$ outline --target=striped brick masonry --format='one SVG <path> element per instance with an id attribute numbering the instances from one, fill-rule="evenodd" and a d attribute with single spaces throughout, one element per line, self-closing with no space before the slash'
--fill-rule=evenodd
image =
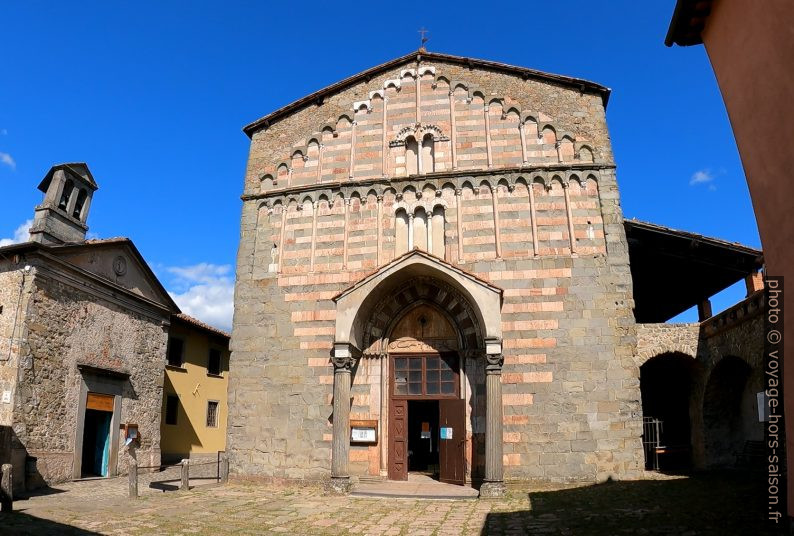
<path id="1" fill-rule="evenodd" d="M 638 475 L 642 465 L 641 428 L 628 252 L 604 110 L 606 89 L 593 83 L 443 55 L 419 53 L 390 62 L 316 94 L 245 127 L 252 141 L 243 195 L 230 378 L 229 454 L 232 473 L 283 478 L 331 479 L 340 490 L 357 477 L 386 477 L 389 457 L 389 330 L 412 304 L 423 304 L 443 314 L 459 331 L 460 395 L 465 401 L 466 483 L 490 483 L 481 494 L 499 494 L 506 479 L 594 480 Z M 350 418 L 378 421 L 378 444 L 350 445 L 343 412 Z M 340 310 L 339 296 L 370 284 L 372 292 L 351 310 Z M 465 286 L 499 293 L 499 306 L 486 312 Z M 484 346 L 488 329 L 499 339 L 498 374 Z M 331 360 L 344 343 L 356 362 L 343 371 Z M 340 328 L 355 311 L 369 319 L 346 332 Z"/>

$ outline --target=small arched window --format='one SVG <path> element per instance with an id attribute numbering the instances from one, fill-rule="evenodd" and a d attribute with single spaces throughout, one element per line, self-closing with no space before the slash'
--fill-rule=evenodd
<path id="1" fill-rule="evenodd" d="M 445 259 L 445 233 L 444 208 L 439 205 L 433 209 L 432 216 L 432 226 L 429 230 L 429 236 L 431 237 L 432 247 L 431 253 L 440 258 Z"/>
<path id="2" fill-rule="evenodd" d="M 413 175 L 418 174 L 418 160 L 419 154 L 417 141 L 412 135 L 405 139 L 405 144 L 406 150 L 405 155 L 406 175 Z"/>
<path id="3" fill-rule="evenodd" d="M 422 166 L 421 173 L 431 173 L 435 171 L 434 158 L 435 158 L 434 149 L 434 139 L 432 134 L 426 134 L 422 140 L 421 156 L 422 158 Z"/>
<path id="4" fill-rule="evenodd" d="M 418 248 L 424 251 L 428 251 L 428 216 L 424 208 L 420 207 L 415 210 L 413 221 L 413 246 Z"/>
<path id="5" fill-rule="evenodd" d="M 395 216 L 396 220 L 395 224 L 396 240 L 395 249 L 396 257 L 407 252 L 409 248 L 408 241 L 408 219 L 407 212 L 403 209 L 398 209 Z"/>
<path id="6" fill-rule="evenodd" d="M 70 179 L 65 182 L 60 200 L 58 206 L 58 208 L 65 211 L 67 210 L 70 198 L 74 189 L 74 182 Z"/>

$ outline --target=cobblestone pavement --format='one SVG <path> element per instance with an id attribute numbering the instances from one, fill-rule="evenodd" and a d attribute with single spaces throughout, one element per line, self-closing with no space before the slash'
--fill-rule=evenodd
<path id="1" fill-rule="evenodd" d="M 126 499 L 126 479 L 75 482 L 57 486 L 53 493 L 15 502 L 15 513 L 0 515 L 0 534 L 147 534 L 193 534 L 218 536 L 222 534 L 355 535 L 437 535 L 602 534 L 696 535 L 757 534 L 763 532 L 762 509 L 753 510 L 755 492 L 762 491 L 749 476 L 734 473 L 684 478 L 622 482 L 576 487 L 536 487 L 529 491 L 511 490 L 504 499 L 459 501 L 404 499 L 376 499 L 329 495 L 314 487 L 285 487 L 236 481 L 226 485 L 203 485 L 186 492 L 176 491 L 164 492 L 141 485 L 142 496 L 136 500 Z"/>

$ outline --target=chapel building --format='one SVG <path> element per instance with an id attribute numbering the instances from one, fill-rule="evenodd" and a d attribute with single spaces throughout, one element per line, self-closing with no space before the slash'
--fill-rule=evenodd
<path id="1" fill-rule="evenodd" d="M 245 127 L 251 145 L 244 190 L 230 363 L 228 448 L 232 473 L 278 478 L 328 479 L 335 489 L 348 490 L 351 480 L 372 479 L 406 480 L 410 472 L 429 472 L 444 482 L 479 487 L 481 496 L 500 495 L 509 479 L 597 480 L 638 477 L 646 467 L 637 341 L 640 318 L 635 318 L 634 275 L 605 115 L 610 89 L 589 81 L 492 62 L 419 50 L 358 74 L 294 102 Z M 676 314 L 757 269 L 759 252 L 711 241 L 708 246 L 737 262 L 722 278 L 692 277 L 693 288 L 674 287 L 663 300 L 679 300 L 665 313 Z M 680 232 L 638 224 L 631 228 L 641 246 L 656 238 L 692 254 Z M 665 268 L 654 247 L 642 251 L 641 259 L 654 270 Z M 676 251 L 676 269 L 691 272 L 692 263 L 715 265 L 693 257 L 687 265 Z M 649 360 L 664 332 L 643 347 Z M 642 281 L 648 295 L 666 287 L 647 283 Z M 654 323 L 666 320 L 652 311 L 646 315 Z"/>

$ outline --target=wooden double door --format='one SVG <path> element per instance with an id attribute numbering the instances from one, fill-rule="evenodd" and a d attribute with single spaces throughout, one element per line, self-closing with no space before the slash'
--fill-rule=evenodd
<path id="1" fill-rule="evenodd" d="M 460 398 L 460 379 L 457 353 L 428 353 L 420 354 L 390 355 L 390 385 L 388 475 L 390 480 L 407 480 L 409 471 L 413 470 L 432 473 L 436 470 L 440 481 L 460 485 L 465 484 L 465 401 Z"/>

